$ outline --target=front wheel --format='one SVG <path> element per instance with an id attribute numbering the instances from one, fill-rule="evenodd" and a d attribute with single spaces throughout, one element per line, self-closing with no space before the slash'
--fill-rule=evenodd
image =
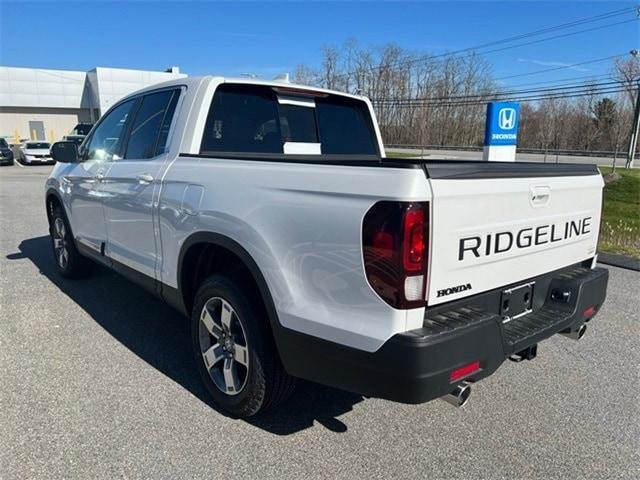
<path id="1" fill-rule="evenodd" d="M 55 207 L 51 216 L 50 233 L 54 258 L 58 272 L 63 276 L 67 278 L 78 278 L 85 275 L 88 271 L 90 267 L 89 260 L 82 256 L 78 251 L 75 245 L 69 225 L 63 212 L 60 207 Z"/>
<path id="2" fill-rule="evenodd" d="M 238 417 L 248 417 L 275 406 L 288 397 L 294 386 L 294 379 L 285 372 L 278 357 L 270 332 L 267 317 L 259 314 L 262 310 L 258 300 L 252 297 L 248 283 L 225 275 L 213 275 L 203 282 L 197 293 L 192 314 L 192 341 L 196 363 L 204 384 L 218 406 Z"/>

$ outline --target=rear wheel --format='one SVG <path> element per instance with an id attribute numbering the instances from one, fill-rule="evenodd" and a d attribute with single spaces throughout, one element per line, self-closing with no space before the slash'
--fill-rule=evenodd
<path id="1" fill-rule="evenodd" d="M 59 206 L 54 208 L 51 218 L 50 233 L 54 258 L 58 272 L 63 276 L 67 278 L 78 278 L 86 274 L 90 267 L 89 260 L 82 256 L 78 251 L 75 245 L 70 228 L 62 210 Z"/>
<path id="2" fill-rule="evenodd" d="M 256 299 L 252 297 L 250 287 L 241 280 L 222 275 L 213 275 L 204 281 L 197 293 L 192 314 L 192 341 L 196 363 L 204 384 L 218 406 L 238 417 L 248 417 L 275 406 L 288 397 L 294 386 L 294 379 L 285 372 L 278 357 L 265 316 L 259 313 L 263 310 Z"/>

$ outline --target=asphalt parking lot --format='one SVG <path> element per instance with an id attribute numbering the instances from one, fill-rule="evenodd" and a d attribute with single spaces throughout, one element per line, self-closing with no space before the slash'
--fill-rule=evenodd
<path id="1" fill-rule="evenodd" d="M 247 476 L 265 478 L 637 478 L 640 473 L 640 409 L 638 405 L 640 273 L 612 267 L 607 302 L 580 343 L 558 336 L 540 344 L 537 360 L 516 364 L 508 362 L 491 377 L 473 386 L 472 398 L 462 410 L 440 401 L 415 406 L 394 404 L 304 382 L 281 410 L 247 421 L 226 417 L 211 406 L 192 363 L 186 321 L 170 308 L 117 275 L 101 269 L 83 281 L 65 281 L 56 275 L 50 250 L 43 199 L 43 183 L 51 166 L 0 168 L 0 478 L 214 478 Z"/>

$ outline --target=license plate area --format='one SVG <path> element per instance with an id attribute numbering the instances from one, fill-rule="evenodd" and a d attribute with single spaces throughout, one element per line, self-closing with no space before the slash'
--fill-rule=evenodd
<path id="1" fill-rule="evenodd" d="M 504 290 L 501 295 L 500 309 L 500 313 L 504 323 L 529 313 L 532 311 L 532 305 L 535 282 L 531 282 Z"/>

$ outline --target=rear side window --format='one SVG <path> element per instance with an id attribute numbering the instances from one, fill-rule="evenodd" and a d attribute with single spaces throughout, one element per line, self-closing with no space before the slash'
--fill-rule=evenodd
<path id="1" fill-rule="evenodd" d="M 277 106 L 270 92 L 258 89 L 254 90 L 240 86 L 233 88 L 224 85 L 219 87 L 214 97 L 207 120 L 201 148 L 204 151 L 228 152 L 271 153 L 282 153 L 282 147 L 280 125 L 277 116 Z"/>
<path id="2" fill-rule="evenodd" d="M 126 149 L 125 158 L 130 159 L 144 159 L 151 158 L 164 151 L 168 133 L 176 103 L 172 100 L 179 95 L 179 90 L 168 90 L 150 94 L 144 96 L 138 109 L 132 124 Z"/>
<path id="3" fill-rule="evenodd" d="M 376 155 L 377 151 L 369 112 L 364 103 L 347 98 L 333 96 L 316 100 L 316 107 L 318 122 L 318 128 L 322 136 L 322 152 L 326 154 L 349 155 Z"/>
<path id="4" fill-rule="evenodd" d="M 282 93 L 266 86 L 223 84 L 216 90 L 207 119 L 201 145 L 201 153 L 244 153 L 277 154 L 307 152 L 323 155 L 378 155 L 376 139 L 371 119 L 365 103 L 354 99 L 323 95 L 318 96 L 298 95 L 289 91 Z"/>

